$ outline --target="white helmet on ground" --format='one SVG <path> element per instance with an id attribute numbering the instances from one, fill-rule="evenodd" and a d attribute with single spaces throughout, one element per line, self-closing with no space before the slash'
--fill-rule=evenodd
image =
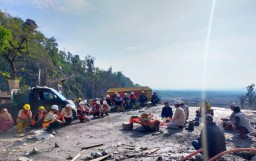
<path id="1" fill-rule="evenodd" d="M 56 105 L 52 105 L 51 108 L 53 110 L 58 110 L 58 106 Z"/>

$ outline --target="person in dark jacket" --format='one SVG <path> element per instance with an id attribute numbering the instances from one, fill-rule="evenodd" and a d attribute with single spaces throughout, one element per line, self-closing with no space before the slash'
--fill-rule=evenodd
<path id="1" fill-rule="evenodd" d="M 148 98 L 146 96 L 144 91 L 142 91 L 140 97 L 139 95 L 140 107 L 145 107 L 145 103 L 146 103 Z"/>
<path id="2" fill-rule="evenodd" d="M 153 106 L 157 106 L 155 105 L 158 104 L 160 100 L 156 93 L 157 92 L 153 92 L 153 94 L 151 98 L 151 102 Z"/>
<path id="3" fill-rule="evenodd" d="M 171 107 L 170 107 L 168 102 L 165 102 L 164 105 L 166 105 L 162 108 L 161 117 L 164 118 L 168 118 L 169 117 L 171 119 L 173 115 L 173 112 Z"/>
<path id="4" fill-rule="evenodd" d="M 222 130 L 217 126 L 215 122 L 213 122 L 213 117 L 209 114 L 207 114 L 206 117 L 206 124 L 204 128 L 202 130 L 200 136 L 201 137 L 197 139 L 199 140 L 193 140 L 192 142 L 192 146 L 197 150 L 201 148 L 207 148 L 206 153 L 207 151 L 208 155 L 206 154 L 203 156 L 208 158 L 203 158 L 208 160 L 208 159 L 213 157 L 218 154 L 226 150 L 226 144 L 224 134 Z M 206 136 L 205 135 L 206 142 L 202 141 L 204 140 L 204 133 Z"/>
<path id="5" fill-rule="evenodd" d="M 109 106 L 112 106 L 113 104 L 112 99 L 111 101 L 110 95 L 106 95 L 106 100 Z"/>

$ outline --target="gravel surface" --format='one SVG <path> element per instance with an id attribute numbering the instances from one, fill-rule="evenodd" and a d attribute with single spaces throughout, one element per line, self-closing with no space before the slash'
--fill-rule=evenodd
<path id="1" fill-rule="evenodd" d="M 163 105 L 156 106 L 158 107 L 145 108 L 141 110 L 131 111 L 123 113 L 111 113 L 110 115 L 103 118 L 93 119 L 89 122 L 79 123 L 76 119 L 73 124 L 57 130 L 55 137 L 38 141 L 35 139 L 28 139 L 28 136 L 18 138 L 16 135 L 16 129 L 10 132 L 0 134 L 0 146 L 2 147 L 0 151 L 0 161 L 15 161 L 21 157 L 26 157 L 35 161 L 58 161 L 71 160 L 85 147 L 98 144 L 103 144 L 103 146 L 93 148 L 85 150 L 77 160 L 85 160 L 90 158 L 91 154 L 96 155 L 100 154 L 93 154 L 104 150 L 111 155 L 107 160 L 156 161 L 159 156 L 160 156 L 166 160 L 179 160 L 179 158 L 195 151 L 191 145 L 191 141 L 197 138 L 203 125 L 196 127 L 194 131 L 180 130 L 172 130 L 164 128 L 160 128 L 160 132 L 146 132 L 139 124 L 134 124 L 134 129 L 131 131 L 122 131 L 122 123 L 127 122 L 132 115 L 140 115 L 145 111 L 150 112 L 157 117 L 161 112 Z M 227 149 L 246 147 L 256 147 L 255 136 L 244 140 L 234 137 L 236 133 L 224 131 L 227 143 Z M 214 108 L 214 119 L 217 124 L 220 124 L 220 118 L 228 117 L 231 112 L 229 109 L 221 108 Z M 222 160 L 247 160 L 253 156 L 251 153 L 237 153 L 232 155 L 225 155 Z M 246 115 L 254 121 L 256 122 L 255 113 L 251 111 L 245 111 Z M 198 107 L 191 107 L 189 120 L 193 120 L 195 116 L 195 111 Z M 149 150 L 157 147 L 161 149 L 152 154 L 149 154 Z M 38 149 L 38 151 L 31 153 L 34 149 Z M 193 160 L 201 160 L 197 158 Z"/>

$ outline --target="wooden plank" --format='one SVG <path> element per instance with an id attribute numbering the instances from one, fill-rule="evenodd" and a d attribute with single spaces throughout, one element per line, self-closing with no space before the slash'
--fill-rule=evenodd
<path id="1" fill-rule="evenodd" d="M 83 150 L 77 154 L 71 161 L 75 161 L 76 160 L 80 157 L 83 152 L 85 152 L 85 150 Z"/>
<path id="2" fill-rule="evenodd" d="M 105 144 L 98 144 L 94 145 L 85 147 L 80 148 L 83 149 L 81 150 L 88 149 L 101 146 Z"/>
<path id="3" fill-rule="evenodd" d="M 154 148 L 152 149 L 151 149 L 147 152 L 150 154 L 154 153 L 160 149 L 161 148 Z"/>

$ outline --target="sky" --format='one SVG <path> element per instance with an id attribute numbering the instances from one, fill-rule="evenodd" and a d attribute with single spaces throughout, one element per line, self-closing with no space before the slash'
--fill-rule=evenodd
<path id="1" fill-rule="evenodd" d="M 35 20 L 38 25 L 41 32 L 48 37 L 55 37 L 59 45 L 59 49 L 69 51 L 73 54 L 79 55 L 82 60 L 87 55 L 92 55 L 95 59 L 95 65 L 100 68 L 106 70 L 110 67 L 115 71 L 120 71 L 134 82 L 143 85 L 156 89 L 182 90 L 189 89 L 227 90 L 242 89 L 250 84 L 255 83 L 256 77 L 256 0 L 216 0 L 211 22 L 210 16 L 214 0 L 116 0 L 0 0 L 0 9 L 14 16 L 20 17 L 25 20 L 28 18 Z M 209 36 L 208 47 L 206 50 L 207 42 L 207 35 Z M 212 24 L 209 29 L 210 22 Z"/>

